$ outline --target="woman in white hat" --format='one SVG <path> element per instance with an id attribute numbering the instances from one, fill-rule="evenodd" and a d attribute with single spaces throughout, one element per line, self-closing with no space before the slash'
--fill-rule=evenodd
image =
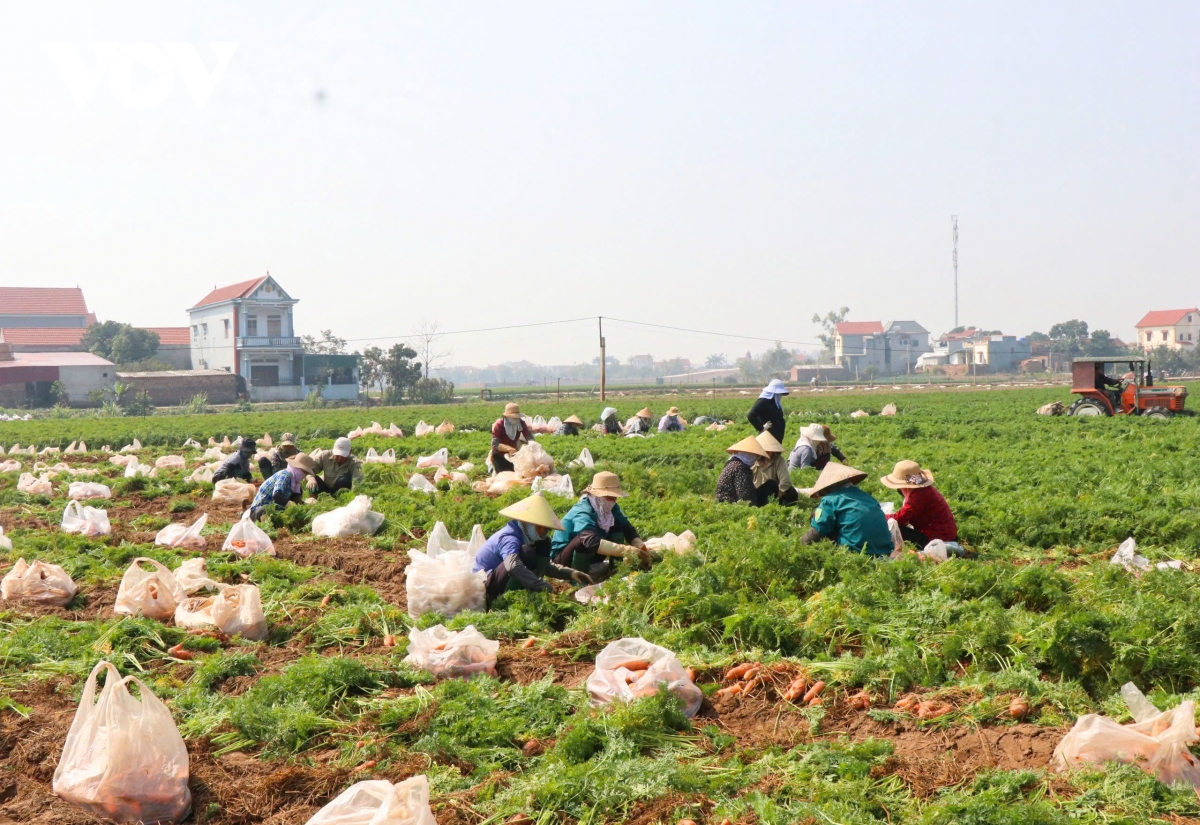
<path id="1" fill-rule="evenodd" d="M 833 443 L 836 439 L 829 428 L 817 423 L 814 423 L 802 428 L 801 433 L 789 457 L 788 466 L 792 469 L 801 469 L 812 467 L 822 471 L 832 457 L 843 463 L 847 460 L 845 456 Z"/>
<path id="2" fill-rule="evenodd" d="M 864 552 L 873 557 L 887 558 L 895 549 L 886 518 L 877 500 L 856 486 L 868 477 L 866 473 L 836 462 L 829 462 L 808 494 L 820 501 L 812 516 L 811 527 L 801 538 L 801 543 L 809 544 L 822 539 L 830 539 L 850 550 Z"/>
<path id="3" fill-rule="evenodd" d="M 787 461 L 782 457 L 783 447 L 774 437 L 769 430 L 765 430 L 754 438 L 768 454 L 767 458 L 756 461 L 752 468 L 758 506 L 764 506 L 776 497 L 782 506 L 797 503 L 799 496 L 791 480 Z"/>
<path id="4" fill-rule="evenodd" d="M 637 558 L 644 563 L 651 559 L 638 532 L 620 508 L 618 500 L 629 495 L 622 489 L 619 477 L 615 473 L 603 471 L 596 473 L 580 499 L 563 518 L 563 524 L 553 535 L 552 550 L 556 563 L 589 573 L 595 565 L 601 565 L 609 558 Z M 597 567 L 596 575 L 603 573 L 605 568 Z"/>
<path id="5" fill-rule="evenodd" d="M 772 379 L 760 394 L 758 398 L 747 414 L 747 419 L 758 433 L 768 429 L 781 444 L 784 440 L 786 423 L 782 407 L 782 397 L 791 394 L 781 379 Z"/>
<path id="6" fill-rule="evenodd" d="M 548 591 L 553 589 L 543 576 L 575 581 L 580 584 L 592 583 L 589 576 L 556 563 L 550 558 L 550 530 L 561 529 L 562 524 L 547 501 L 539 494 L 535 494 L 500 511 L 500 515 L 510 518 L 509 523 L 486 540 L 478 550 L 472 567 L 473 571 L 487 573 L 486 589 L 488 607 L 505 590 L 524 589 L 535 591 Z"/>
<path id="7" fill-rule="evenodd" d="M 625 425 L 623 431 L 625 435 L 644 435 L 649 434 L 652 430 L 652 411 L 647 407 L 645 407 L 628 420 Z"/>
<path id="8" fill-rule="evenodd" d="M 620 435 L 624 432 L 617 415 L 617 409 L 613 407 L 605 407 L 600 415 L 602 430 L 605 435 Z"/>
<path id="9" fill-rule="evenodd" d="M 745 503 L 758 507 L 758 497 L 754 480 L 754 465 L 761 459 L 769 458 L 768 454 L 755 437 L 749 436 L 727 448 L 726 452 L 732 454 L 718 477 L 716 489 L 716 501 L 723 503 Z"/>
<path id="10" fill-rule="evenodd" d="M 954 516 L 944 497 L 934 486 L 933 474 L 914 461 L 904 460 L 895 465 L 892 473 L 880 479 L 881 484 L 888 488 L 900 491 L 904 499 L 903 507 L 891 518 L 898 523 L 902 538 L 922 549 L 932 540 L 939 539 L 947 543 L 958 542 L 958 531 Z"/>
<path id="11" fill-rule="evenodd" d="M 515 403 L 507 403 L 502 416 L 493 424 L 490 460 L 495 472 L 513 471 L 514 467 L 509 457 L 534 438 L 528 425 L 523 421 L 519 405 Z"/>
<path id="12" fill-rule="evenodd" d="M 300 503 L 304 485 L 314 477 L 316 462 L 306 453 L 298 453 L 286 459 L 287 467 L 274 474 L 260 486 L 249 508 L 250 518 L 255 521 L 260 520 L 269 506 L 274 506 L 282 510 L 291 503 Z"/>
<path id="13" fill-rule="evenodd" d="M 678 408 L 673 405 L 660 420 L 658 427 L 658 432 L 675 432 L 682 431 L 687 428 L 687 423 L 682 417 Z"/>

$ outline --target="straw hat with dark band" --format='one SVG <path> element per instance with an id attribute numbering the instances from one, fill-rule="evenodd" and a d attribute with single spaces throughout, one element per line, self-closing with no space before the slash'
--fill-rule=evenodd
<path id="1" fill-rule="evenodd" d="M 511 519 L 555 530 L 562 530 L 563 526 L 550 504 L 544 499 L 540 493 L 536 493 L 527 498 L 499 511 L 500 515 Z"/>
<path id="2" fill-rule="evenodd" d="M 897 462 L 892 473 L 880 479 L 881 484 L 892 489 L 914 489 L 932 486 L 934 482 L 933 475 L 930 471 L 922 469 L 917 462 L 909 460 Z"/>
<path id="3" fill-rule="evenodd" d="M 752 436 L 748 436 L 742 440 L 732 445 L 726 449 L 726 453 L 747 453 L 759 456 L 765 458 L 769 457 L 767 452 L 756 438 Z"/>
<path id="4" fill-rule="evenodd" d="M 517 403 L 507 403 L 505 409 L 502 415 L 503 417 L 512 418 L 520 418 L 521 414 L 519 406 Z"/>
<path id="5" fill-rule="evenodd" d="M 617 498 L 629 496 L 621 487 L 619 478 L 614 472 L 602 471 L 595 474 L 590 485 L 583 492 L 599 497 L 613 497 Z"/>
<path id="6" fill-rule="evenodd" d="M 679 408 L 673 406 L 668 409 L 667 414 L 670 416 L 679 416 Z"/>
<path id="7" fill-rule="evenodd" d="M 807 492 L 811 498 L 818 498 L 827 493 L 831 492 L 848 484 L 857 484 L 864 480 L 868 477 L 866 473 L 855 468 L 831 461 L 825 466 L 817 480 L 816 484 Z"/>

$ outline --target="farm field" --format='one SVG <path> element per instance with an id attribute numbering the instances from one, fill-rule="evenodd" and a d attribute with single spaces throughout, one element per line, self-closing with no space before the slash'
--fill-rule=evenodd
<path id="1" fill-rule="evenodd" d="M 744 417 L 755 396 L 710 400 L 669 395 L 649 401 L 656 415 L 675 403 L 689 420 L 702 413 L 735 420 L 726 432 L 689 431 L 643 439 L 540 437 L 561 470 L 587 446 L 597 468 L 569 470 L 578 492 L 598 469 L 617 472 L 631 494 L 621 505 L 645 537 L 692 529 L 697 551 L 604 583 L 601 602 L 581 606 L 562 582 L 553 595 L 505 594 L 489 613 L 464 613 L 443 622 L 453 630 L 472 625 L 501 644 L 497 678 L 439 682 L 403 664 L 407 641 L 406 552 L 420 548 L 438 520 L 461 540 L 479 523 L 489 535 L 506 522 L 496 511 L 528 495 L 525 487 L 494 497 L 442 482 L 433 496 L 407 489 L 417 458 L 443 447 L 481 480 L 497 404 L 0 423 L 0 444 L 62 448 L 82 438 L 93 452 L 62 459 L 112 486 L 112 536 L 88 539 L 59 530 L 70 478 L 60 474 L 49 497 L 17 492 L 18 473 L 0 474 L 0 524 L 14 544 L 4 571 L 20 558 L 61 564 L 80 588 L 66 608 L 0 602 L 0 822 L 83 823 L 97 820 L 52 795 L 51 781 L 87 675 L 101 657 L 143 680 L 170 708 L 189 750 L 194 823 L 299 825 L 355 780 L 428 775 L 438 823 L 564 822 L 909 823 L 1200 823 L 1196 791 L 1165 785 L 1131 764 L 1060 775 L 1046 767 L 1057 743 L 1079 715 L 1096 711 L 1129 722 L 1119 689 L 1131 680 L 1163 710 L 1200 695 L 1200 477 L 1196 474 L 1200 419 L 1077 419 L 1034 416 L 1037 406 L 1069 395 L 1055 388 L 995 391 L 798 393 L 785 400 L 788 448 L 810 420 L 830 425 L 849 463 L 871 474 L 862 487 L 884 502 L 900 498 L 877 482 L 899 459 L 912 458 L 934 472 L 974 560 L 877 562 L 827 544 L 799 545 L 814 504 L 804 498 L 796 508 L 716 505 L 712 497 L 726 446 L 753 432 Z M 406 438 L 356 438 L 354 450 L 395 449 L 396 465 L 367 464 L 360 488 L 386 518 L 376 536 L 324 539 L 310 532 L 312 518 L 349 502 L 352 493 L 276 512 L 264 523 L 278 555 L 243 559 L 219 549 L 242 508 L 212 501 L 212 485 L 184 480 L 201 451 L 183 448 L 183 441 L 294 431 L 302 449 L 313 450 L 372 420 L 400 425 Z M 166 622 L 113 615 L 117 585 L 132 560 L 145 555 L 173 568 L 199 554 L 216 581 L 259 585 L 270 632 L 265 644 L 195 635 Z M 707 701 L 690 721 L 667 692 L 610 710 L 590 709 L 584 685 L 597 653 L 611 640 L 637 635 L 672 650 L 695 674 Z M 122 448 L 136 438 L 145 446 L 138 458 L 183 455 L 189 469 L 127 480 L 98 448 Z M 718 698 L 725 669 L 749 660 L 775 666 L 778 680 L 745 697 Z M 204 552 L 155 547 L 154 534 L 169 523 L 192 523 L 206 512 Z M 1108 560 L 1130 535 L 1149 560 L 1181 559 L 1185 568 L 1133 574 Z M 790 676 L 802 671 L 826 683 L 823 705 L 802 708 L 781 698 Z M 597 418 L 600 402 L 523 403 L 524 413 Z M 929 720 L 895 707 L 912 695 L 948 704 L 949 712 Z M 411 436 L 418 419 L 435 425 L 445 417 L 459 429 L 450 435 Z M 875 699 L 871 709 L 853 708 L 847 698 L 865 688 Z M 1008 711 L 1014 698 L 1026 700 L 1030 713 L 1019 721 Z M 622 420 L 647 402 L 616 401 Z M 798 471 L 796 486 L 811 486 L 817 472 Z M 894 418 L 875 415 L 890 400 L 900 409 Z M 415 622 L 422 629 L 444 621 L 428 614 Z M 551 495 L 560 516 L 572 501 Z"/>

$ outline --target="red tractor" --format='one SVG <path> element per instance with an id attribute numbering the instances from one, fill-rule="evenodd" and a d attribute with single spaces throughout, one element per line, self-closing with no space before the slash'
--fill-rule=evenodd
<path id="1" fill-rule="evenodd" d="M 1113 357 L 1109 356 L 1076 357 L 1073 362 L 1073 393 L 1081 396 L 1069 408 L 1066 414 L 1080 416 L 1143 415 L 1154 418 L 1165 419 L 1184 412 L 1187 389 L 1181 386 L 1154 387 L 1148 359 L 1140 356 Z M 1112 378 L 1106 375 L 1104 369 L 1105 364 L 1128 364 L 1129 372 L 1122 378 Z"/>

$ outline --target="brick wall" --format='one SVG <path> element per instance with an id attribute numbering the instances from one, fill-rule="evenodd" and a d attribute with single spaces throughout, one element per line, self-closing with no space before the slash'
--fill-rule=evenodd
<path id="1" fill-rule="evenodd" d="M 237 401 L 237 389 L 236 378 L 233 374 L 213 375 L 198 374 L 194 375 L 176 373 L 156 375 L 135 375 L 118 373 L 119 380 L 129 385 L 134 393 L 148 391 L 155 406 L 176 406 L 190 401 L 195 395 L 205 394 L 210 404 L 231 404 Z"/>

